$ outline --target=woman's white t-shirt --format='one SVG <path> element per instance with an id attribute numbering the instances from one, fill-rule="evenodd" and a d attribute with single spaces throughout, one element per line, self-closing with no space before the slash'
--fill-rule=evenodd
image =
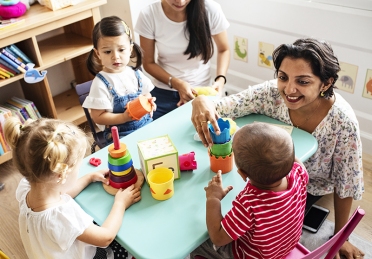
<path id="1" fill-rule="evenodd" d="M 210 86 L 210 62 L 204 64 L 200 57 L 188 59 L 189 55 L 183 54 L 187 48 L 189 41 L 188 37 L 189 35 L 188 31 L 185 31 L 186 25 L 186 21 L 182 22 L 175 22 L 170 20 L 165 14 L 160 1 L 152 4 L 142 9 L 135 27 L 135 31 L 146 38 L 155 40 L 158 55 L 157 60 L 157 64 L 174 77 L 181 79 L 187 82 L 192 86 Z M 229 27 L 229 23 L 223 13 L 219 4 L 211 0 L 205 0 L 205 5 L 209 22 L 211 34 L 216 35 L 224 31 Z M 170 89 L 168 85 L 154 79 L 153 84 L 160 88 L 168 90 L 177 90 Z"/>

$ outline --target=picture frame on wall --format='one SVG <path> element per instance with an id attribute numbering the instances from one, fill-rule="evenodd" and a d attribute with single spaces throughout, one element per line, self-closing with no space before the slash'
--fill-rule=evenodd
<path id="1" fill-rule="evenodd" d="M 366 98 L 372 99 L 372 69 L 367 69 L 365 83 L 364 82 L 364 87 L 362 96 Z"/>
<path id="2" fill-rule="evenodd" d="M 335 84 L 335 86 L 339 89 L 353 94 L 355 89 L 356 77 L 357 79 L 358 66 L 351 64 L 346 63 L 344 62 L 340 62 L 341 71 L 338 74 L 339 77 Z"/>

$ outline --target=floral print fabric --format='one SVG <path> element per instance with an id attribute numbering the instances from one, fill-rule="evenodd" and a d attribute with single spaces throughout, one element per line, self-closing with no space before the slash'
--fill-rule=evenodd
<path id="1" fill-rule="evenodd" d="M 335 187 L 337 193 L 340 198 L 352 197 L 356 200 L 361 199 L 364 191 L 362 160 L 362 147 L 359 129 L 359 125 L 353 110 L 349 104 L 337 93 L 335 93 L 336 100 L 326 116 L 311 134 L 318 140 L 318 150 L 303 164 L 306 166 L 310 179 L 306 190 L 311 194 L 317 196 L 325 195 L 333 192 Z M 284 101 L 278 92 L 276 80 L 271 80 L 251 87 L 241 92 L 215 101 L 217 111 L 221 117 L 237 118 L 245 116 L 252 113 L 263 114 L 293 126 L 289 114 L 288 109 Z"/>

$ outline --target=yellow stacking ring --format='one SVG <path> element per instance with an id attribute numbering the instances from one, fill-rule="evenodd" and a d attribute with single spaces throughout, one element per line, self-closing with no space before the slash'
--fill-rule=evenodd
<path id="1" fill-rule="evenodd" d="M 132 167 L 129 168 L 129 169 L 122 171 L 119 172 L 111 171 L 112 174 L 116 176 L 122 176 L 126 175 L 130 173 L 132 169 Z"/>

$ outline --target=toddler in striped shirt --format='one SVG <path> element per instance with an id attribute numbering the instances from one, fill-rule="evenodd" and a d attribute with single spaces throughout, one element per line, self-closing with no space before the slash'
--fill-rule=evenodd
<path id="1" fill-rule="evenodd" d="M 236 197 L 232 204 L 231 210 L 223 217 L 221 213 L 221 201 L 233 187 L 231 186 L 223 187 L 221 173 L 217 173 L 205 188 L 206 192 L 206 222 L 210 238 L 190 254 L 191 259 L 198 255 L 211 259 L 254 258 L 265 258 L 276 259 L 285 258 L 298 242 L 301 236 L 307 192 L 306 187 L 309 178 L 305 167 L 295 156 L 294 146 L 290 135 L 282 128 L 266 123 L 254 123 L 246 125 L 236 132 L 233 141 L 233 150 L 238 173 L 247 184 L 244 188 Z"/>

